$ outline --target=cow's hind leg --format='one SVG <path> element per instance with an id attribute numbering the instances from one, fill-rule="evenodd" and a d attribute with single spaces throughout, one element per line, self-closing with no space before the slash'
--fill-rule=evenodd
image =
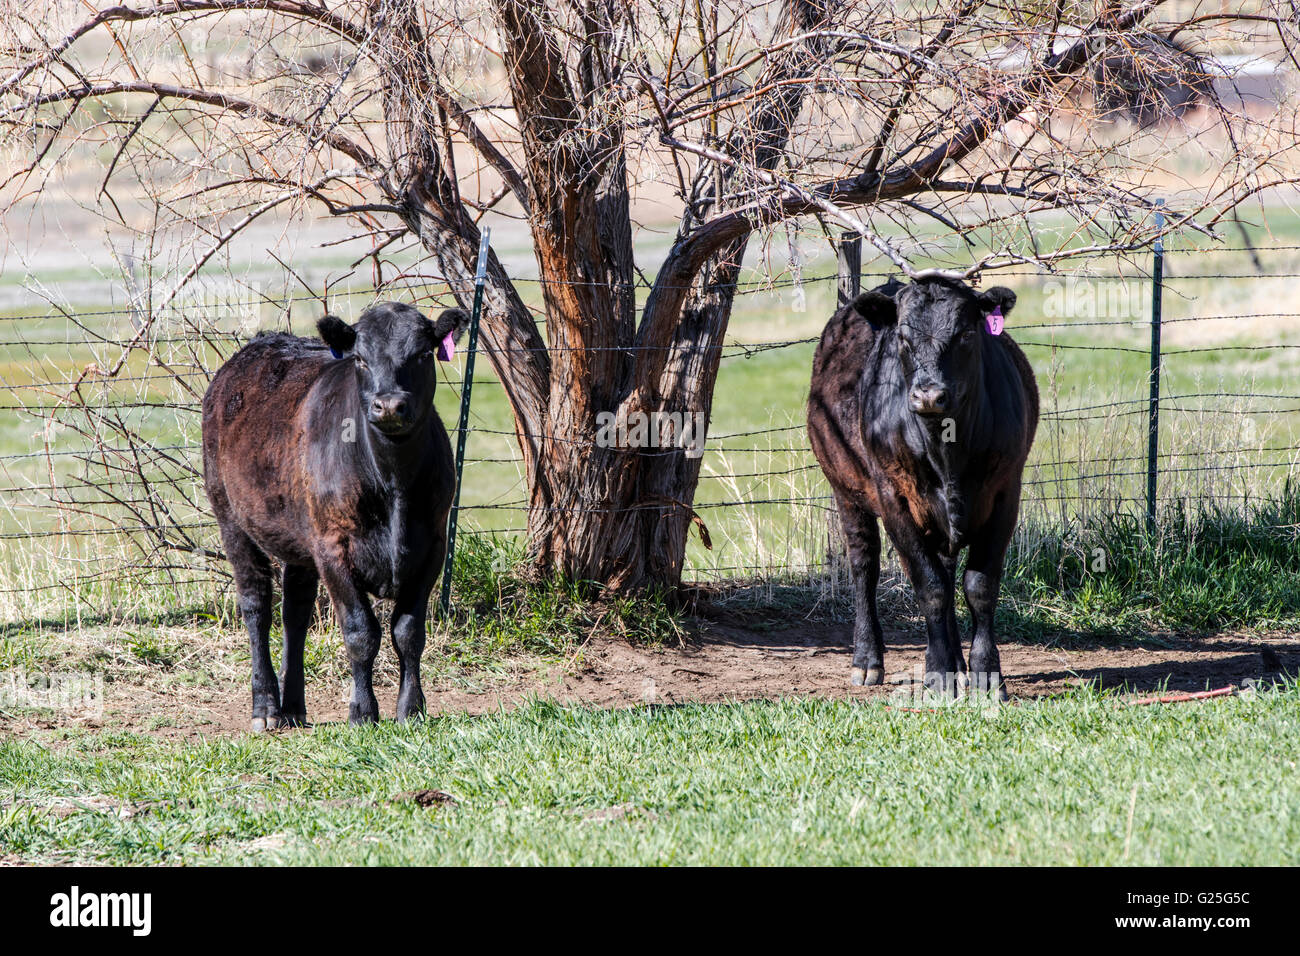
<path id="1" fill-rule="evenodd" d="M 883 634 L 878 615 L 877 598 L 881 545 L 879 526 L 876 516 L 867 509 L 855 505 L 837 493 L 840 515 L 848 549 L 855 599 L 854 647 L 852 660 L 851 683 L 856 686 L 882 684 L 884 678 L 883 659 L 884 649 Z"/>
<path id="2" fill-rule="evenodd" d="M 234 572 L 239 608 L 249 635 L 252 678 L 252 709 L 251 730 L 257 732 L 277 728 L 281 719 L 279 691 L 270 653 L 269 636 L 272 613 L 272 571 L 269 558 L 240 528 L 228 522 L 221 527 L 224 546 Z"/>
<path id="3" fill-rule="evenodd" d="M 281 699 L 281 719 L 286 726 L 303 726 L 306 722 L 304 655 L 306 639 L 315 607 L 319 578 L 314 566 L 286 565 L 283 576 L 283 639 Z"/>
<path id="4" fill-rule="evenodd" d="M 964 592 L 974 625 L 970 655 L 970 680 L 974 689 L 994 693 L 1001 700 L 1008 699 L 1002 676 L 994 626 L 995 614 L 1006 551 L 1016 524 L 1019 500 L 1019 487 L 1004 492 L 996 503 L 990 519 L 971 547 L 963 580 Z"/>

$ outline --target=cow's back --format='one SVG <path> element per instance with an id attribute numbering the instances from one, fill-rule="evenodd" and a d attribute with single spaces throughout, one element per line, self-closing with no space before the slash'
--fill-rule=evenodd
<path id="1" fill-rule="evenodd" d="M 859 385 L 863 375 L 864 365 L 874 353 L 877 331 L 851 304 L 840 308 L 825 327 L 815 352 L 807 413 L 811 446 L 824 472 L 837 490 L 873 496 L 869 480 L 866 453 L 862 438 Z"/>
<path id="2" fill-rule="evenodd" d="M 1039 420 L 1040 398 L 1035 376 L 1026 355 L 1010 335 L 1005 333 L 995 339 L 1013 365 L 1018 376 L 1023 390 L 1027 411 L 1024 439 L 1024 453 L 1026 457 L 1034 439 Z"/>
<path id="3" fill-rule="evenodd" d="M 306 535 L 305 512 L 299 500 L 304 495 L 302 413 L 308 394 L 332 359 L 328 349 L 310 340 L 279 333 L 261 335 L 229 359 L 215 374 L 204 397 L 202 422 L 205 487 L 219 523 L 234 522 L 269 552 L 283 559 L 303 560 L 309 557 L 302 544 Z"/>
<path id="4" fill-rule="evenodd" d="M 837 311 L 825 328 L 815 351 L 808 407 L 808 422 L 811 447 L 834 491 L 866 505 L 873 513 L 880 514 L 884 503 L 878 481 L 888 481 L 913 509 L 913 518 L 922 528 L 933 525 L 920 471 L 929 468 L 909 455 L 902 440 L 883 441 L 868 450 L 864 440 L 864 423 L 872 422 L 892 433 L 894 416 L 909 413 L 891 408 L 868 408 L 871 393 L 881 373 L 880 332 L 850 304 Z M 1006 414 L 1007 409 L 995 408 L 997 440 L 1002 452 L 987 459 L 978 449 L 975 456 L 993 466 L 980 483 L 970 504 L 975 518 L 982 521 L 994 496 L 1011 481 L 1017 483 L 1034 438 L 1039 416 L 1039 394 L 1032 368 L 1018 344 L 1007 334 L 985 340 L 985 349 L 995 349 L 993 367 L 985 367 L 1000 383 L 1004 401 L 994 405 L 1014 403 L 1025 410 L 1022 421 Z"/>

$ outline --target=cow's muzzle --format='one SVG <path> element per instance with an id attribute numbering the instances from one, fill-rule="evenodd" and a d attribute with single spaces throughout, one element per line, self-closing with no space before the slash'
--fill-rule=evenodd
<path id="1" fill-rule="evenodd" d="M 368 414 L 369 422 L 386 435 L 399 435 L 408 430 L 411 425 L 409 396 L 404 392 L 392 392 L 376 395 L 372 400 Z"/>
<path id="2" fill-rule="evenodd" d="M 941 386 L 930 385 L 913 387 L 910 392 L 909 403 L 912 411 L 920 415 L 935 416 L 949 412 L 950 402 L 948 390 Z"/>

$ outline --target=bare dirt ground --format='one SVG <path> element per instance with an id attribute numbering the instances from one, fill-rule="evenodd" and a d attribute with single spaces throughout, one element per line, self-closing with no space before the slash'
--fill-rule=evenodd
<path id="1" fill-rule="evenodd" d="M 908 695 L 919 679 L 924 657 L 923 637 L 913 631 L 887 631 L 886 685 L 856 689 L 849 685 L 851 625 L 821 624 L 760 630 L 715 623 L 680 646 L 654 648 L 596 634 L 567 661 L 517 662 L 502 672 L 425 678 L 430 713 L 463 712 L 475 714 L 510 708 L 531 697 L 602 707 L 625 707 L 648 703 L 710 702 L 788 696 L 883 699 Z M 1202 691 L 1267 677 L 1279 668 L 1291 674 L 1300 669 L 1300 635 L 1222 633 L 1194 638 L 1169 637 L 1140 644 L 1088 646 L 1077 649 L 1005 642 L 1001 648 L 1003 670 L 1013 699 L 1049 696 L 1089 682 L 1140 694 L 1159 690 Z M 241 666 L 218 668 L 213 679 L 199 684 L 179 680 L 115 678 L 106 685 L 104 714 L 92 718 L 33 713 L 0 715 L 0 734 L 23 734 L 73 726 L 89 729 L 109 727 L 176 739 L 245 734 L 249 724 L 248 675 Z M 341 674 L 308 681 L 309 718 L 313 724 L 346 721 L 349 683 Z M 394 713 L 397 690 L 390 671 L 375 686 L 383 715 Z"/>

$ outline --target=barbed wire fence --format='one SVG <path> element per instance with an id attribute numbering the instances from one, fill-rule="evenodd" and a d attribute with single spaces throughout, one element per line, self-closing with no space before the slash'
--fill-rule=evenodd
<path id="1" fill-rule="evenodd" d="M 199 284 L 197 294 L 169 306 L 167 320 L 150 322 L 148 343 L 118 375 L 103 377 L 101 349 L 120 350 L 144 324 L 149 305 L 136 297 L 121 307 L 77 311 L 67 306 L 22 304 L 0 318 L 0 403 L 6 422 L 0 458 L 4 505 L 0 530 L 0 618 L 16 620 L 194 604 L 229 589 L 219 538 L 203 497 L 199 431 L 201 397 L 212 372 L 260 328 L 276 327 L 307 334 L 320 309 L 318 296 L 246 292 Z M 1003 271 L 1022 295 L 1008 329 L 1029 354 L 1043 396 L 1038 439 L 1025 476 L 1021 534 L 1062 533 L 1103 512 L 1158 516 L 1160 509 L 1209 502 L 1226 507 L 1290 490 L 1300 456 L 1300 387 L 1284 388 L 1281 359 L 1300 348 L 1296 313 L 1272 286 L 1300 276 L 1300 244 L 1175 251 L 1164 261 L 1171 269 L 1085 265 L 1070 274 Z M 731 425 L 717 404 L 708 431 L 695 509 L 707 527 L 713 549 L 691 541 L 687 577 L 715 581 L 767 575 L 845 576 L 832 500 L 808 444 L 802 418 L 812 351 L 820 333 L 820 315 L 803 335 L 724 344 L 718 391 L 754 384 L 745 362 L 794 363 L 801 374 L 746 400 L 783 411 L 756 428 L 753 415 Z M 478 374 L 460 514 L 461 539 L 523 535 L 529 506 L 515 435 L 495 376 Z M 890 277 L 888 273 L 860 273 L 860 250 L 842 241 L 836 275 L 763 278 L 741 284 L 738 297 L 779 294 L 803 303 L 806 288 L 821 288 L 828 307 Z M 438 404 L 451 431 L 461 382 L 449 371 Z M 1233 253 L 1279 258 L 1268 271 L 1218 265 Z M 1228 312 L 1215 307 L 1230 287 L 1244 306 Z M 373 290 L 344 293 L 363 303 Z M 1160 310 L 1162 295 L 1179 308 Z"/>

